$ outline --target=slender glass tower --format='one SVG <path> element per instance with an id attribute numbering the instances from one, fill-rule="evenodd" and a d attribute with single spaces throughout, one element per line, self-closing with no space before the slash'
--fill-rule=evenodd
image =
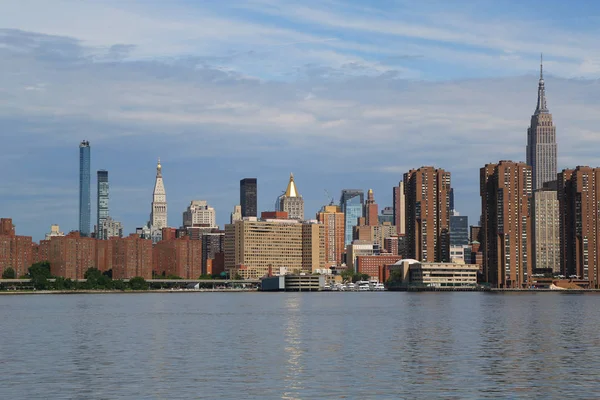
<path id="1" fill-rule="evenodd" d="M 104 235 L 103 224 L 109 216 L 109 192 L 108 171 L 104 170 L 98 170 L 97 173 L 97 223 L 96 230 L 98 239 L 107 239 Z"/>
<path id="2" fill-rule="evenodd" d="M 90 145 L 88 141 L 85 140 L 80 143 L 80 155 L 79 159 L 80 163 L 79 165 L 80 169 L 79 186 L 79 231 L 81 236 L 90 237 L 90 231 L 91 206 L 90 191 L 90 168 L 91 160 Z"/>

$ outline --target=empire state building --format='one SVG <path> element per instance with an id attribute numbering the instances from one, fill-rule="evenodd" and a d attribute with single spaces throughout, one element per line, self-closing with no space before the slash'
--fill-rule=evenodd
<path id="1" fill-rule="evenodd" d="M 553 124 L 552 117 L 547 107 L 543 74 L 543 65 L 541 62 L 540 67 L 540 77 L 538 87 L 538 96 L 536 109 L 531 119 L 531 124 L 527 132 L 526 163 L 532 167 L 532 190 L 541 189 L 545 183 L 557 180 L 557 157 L 556 128 Z"/>

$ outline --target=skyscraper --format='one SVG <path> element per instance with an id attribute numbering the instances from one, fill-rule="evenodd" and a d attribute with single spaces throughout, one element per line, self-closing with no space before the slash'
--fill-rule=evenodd
<path id="1" fill-rule="evenodd" d="M 282 211 L 287 212 L 290 219 L 304 220 L 304 202 L 302 197 L 299 193 L 296 187 L 294 180 L 293 174 L 290 174 L 288 185 L 284 194 L 280 199 L 280 204 L 279 209 Z"/>
<path id="2" fill-rule="evenodd" d="M 394 220 L 393 224 L 396 226 L 396 230 L 399 235 L 404 235 L 406 231 L 405 226 L 405 203 L 404 186 L 404 182 L 400 181 L 398 185 L 393 188 L 393 210 Z"/>
<path id="3" fill-rule="evenodd" d="M 480 170 L 480 192 L 482 203 L 482 226 L 484 270 L 484 279 L 494 287 L 507 288 L 524 288 L 532 272 L 532 220 L 531 213 L 532 177 L 531 167 L 522 162 L 501 161 L 496 164 L 488 164 Z"/>
<path id="4" fill-rule="evenodd" d="M 341 210 L 344 214 L 345 224 L 344 230 L 345 234 L 344 244 L 347 245 L 352 243 L 353 237 L 353 227 L 358 225 L 358 218 L 363 217 L 363 212 L 364 194 L 362 190 L 358 189 L 343 189 L 341 194 L 340 203 Z"/>
<path id="5" fill-rule="evenodd" d="M 460 216 L 455 210 L 453 215 L 450 216 L 450 246 L 465 246 L 469 244 L 469 233 L 468 216 Z"/>
<path id="6" fill-rule="evenodd" d="M 600 231 L 598 227 L 600 208 L 600 168 L 593 168 L 585 166 L 579 166 L 574 169 L 565 169 L 558 176 L 558 193 L 560 205 L 560 219 L 561 249 L 560 253 L 562 273 L 567 276 L 577 275 L 579 278 L 588 280 L 591 287 L 596 288 L 600 287 Z"/>
<path id="7" fill-rule="evenodd" d="M 157 164 L 155 184 L 153 194 L 152 209 L 150 219 L 150 225 L 156 229 L 160 229 L 168 227 L 167 216 L 167 206 L 166 193 L 162 176 L 162 168 L 159 157 Z"/>
<path id="8" fill-rule="evenodd" d="M 532 236 L 534 240 L 533 250 L 533 269 L 542 272 L 549 272 L 560 273 L 560 237 L 559 202 L 555 188 L 544 188 L 533 191 L 532 214 L 534 219 Z"/>
<path id="9" fill-rule="evenodd" d="M 216 222 L 216 214 L 214 208 L 208 205 L 207 201 L 201 200 L 193 200 L 183 214 L 183 227 L 209 227 L 213 228 L 217 227 Z"/>
<path id="10" fill-rule="evenodd" d="M 425 166 L 404 174 L 404 189 L 406 205 L 406 257 L 428 262 L 450 262 L 449 234 L 450 216 L 450 205 L 449 194 L 451 186 L 451 174 L 442 169 L 437 169 L 431 166 Z"/>
<path id="11" fill-rule="evenodd" d="M 366 225 L 370 226 L 374 226 L 379 224 L 378 213 L 378 205 L 379 204 L 375 203 L 373 191 L 372 188 L 368 190 L 367 200 L 365 204 L 365 213 L 364 213 L 366 220 Z"/>
<path id="12" fill-rule="evenodd" d="M 326 267 L 335 266 L 340 266 L 342 263 L 343 255 L 345 248 L 344 244 L 345 240 L 344 221 L 344 214 L 339 206 L 331 205 L 327 206 L 324 206 L 321 211 L 317 214 L 317 220 L 326 227 L 324 231 L 325 239 L 325 257 Z"/>
<path id="13" fill-rule="evenodd" d="M 107 239 L 103 234 L 104 230 L 102 229 L 103 223 L 109 216 L 109 192 L 108 171 L 104 170 L 98 170 L 97 173 L 97 215 L 96 234 L 96 238 L 101 239 Z"/>
<path id="14" fill-rule="evenodd" d="M 538 96 L 536 109 L 531 119 L 531 124 L 527 132 L 526 163 L 532 167 L 532 190 L 543 188 L 544 183 L 556 180 L 557 172 L 557 157 L 556 128 L 553 124 L 552 117 L 546 105 L 545 86 L 543 75 L 543 65 L 541 62 L 540 67 L 540 75 L 538 87 Z"/>
<path id="15" fill-rule="evenodd" d="M 240 203 L 242 210 L 242 217 L 257 217 L 257 178 L 245 178 L 240 181 Z"/>
<path id="16" fill-rule="evenodd" d="M 79 184 L 79 231 L 81 236 L 90 237 L 91 208 L 90 188 L 91 182 L 90 175 L 91 157 L 89 141 L 85 140 L 80 143 L 79 150 L 79 167 L 80 171 Z"/>

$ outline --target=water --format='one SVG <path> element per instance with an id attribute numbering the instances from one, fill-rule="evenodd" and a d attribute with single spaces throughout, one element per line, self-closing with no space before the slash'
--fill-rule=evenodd
<path id="1" fill-rule="evenodd" d="M 197 398 L 311 399 L 322 398 L 429 398 L 599 398 L 600 381 L 600 295 L 451 293 L 214 293 L 162 294 L 141 294 L 0 296 L 0 398 L 150 399 Z"/>

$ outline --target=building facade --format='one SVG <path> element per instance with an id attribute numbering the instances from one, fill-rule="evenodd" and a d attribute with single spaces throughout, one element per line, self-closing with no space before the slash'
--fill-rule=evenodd
<path id="1" fill-rule="evenodd" d="M 107 239 L 107 237 L 104 237 L 101 228 L 104 222 L 109 216 L 109 190 L 108 171 L 104 170 L 98 170 L 97 173 L 97 205 L 96 238 L 103 240 Z"/>
<path id="2" fill-rule="evenodd" d="M 234 208 L 233 212 L 230 215 L 230 222 L 231 224 L 238 220 L 241 220 L 242 218 L 242 210 L 240 205 L 235 205 Z"/>
<path id="3" fill-rule="evenodd" d="M 2 218 L 0 221 L 0 276 L 9 267 L 13 269 L 17 278 L 27 273 L 29 268 L 33 264 L 34 248 L 31 237 L 16 235 L 12 220 L 9 218 Z"/>
<path id="4" fill-rule="evenodd" d="M 324 227 L 325 257 L 325 266 L 328 268 L 332 266 L 340 266 L 343 261 L 343 256 L 345 248 L 344 242 L 345 238 L 344 223 L 344 214 L 339 206 L 330 205 L 328 206 L 324 206 L 321 211 L 317 214 L 317 219 Z"/>
<path id="5" fill-rule="evenodd" d="M 152 209 L 150 219 L 150 225 L 158 229 L 161 229 L 168 226 L 167 211 L 167 206 L 166 191 L 164 185 L 162 174 L 162 166 L 159 158 L 156 169 L 156 176 L 153 194 Z"/>
<path id="6" fill-rule="evenodd" d="M 450 260 L 449 247 L 450 212 L 449 195 L 451 187 L 451 178 L 449 172 L 429 166 L 425 166 L 418 169 L 410 171 L 404 175 L 406 230 L 406 249 L 408 258 L 431 262 L 446 262 Z"/>
<path id="7" fill-rule="evenodd" d="M 352 189 L 344 189 L 341 194 L 340 205 L 341 210 L 344 214 L 345 222 L 345 246 L 351 244 L 353 239 L 353 227 L 358 225 L 358 219 L 363 217 L 363 212 L 364 194 L 362 190 Z"/>
<path id="8" fill-rule="evenodd" d="M 378 205 L 374 199 L 374 194 L 372 189 L 369 189 L 367 195 L 367 199 L 365 203 L 365 209 L 364 213 L 366 225 L 375 226 L 379 224 L 378 211 Z"/>
<path id="9" fill-rule="evenodd" d="M 496 164 L 488 164 L 480 170 L 480 192 L 482 203 L 483 272 L 485 281 L 494 287 L 507 288 L 524 288 L 527 284 L 527 278 L 532 275 L 533 256 L 532 221 L 531 209 L 532 193 L 532 168 L 524 163 L 508 161 L 501 161 Z"/>
<path id="10" fill-rule="evenodd" d="M 130 279 L 134 277 L 141 277 L 145 279 L 152 279 L 153 249 L 151 240 L 140 239 L 137 235 L 133 234 L 125 238 L 114 238 L 109 241 L 112 246 L 111 252 L 112 254 L 112 263 L 111 267 L 113 275 L 113 279 Z"/>
<path id="11" fill-rule="evenodd" d="M 404 188 L 404 182 L 400 181 L 398 186 L 393 188 L 393 209 L 394 221 L 393 226 L 395 224 L 398 235 L 404 235 L 406 232 L 406 219 L 405 214 L 406 210 Z"/>
<path id="12" fill-rule="evenodd" d="M 185 279 L 198 279 L 202 272 L 202 242 L 198 240 L 192 240 L 188 237 L 174 239 L 162 240 L 154 246 L 153 253 L 153 264 L 152 269 L 156 275 L 175 276 Z"/>
<path id="13" fill-rule="evenodd" d="M 468 216 L 461 216 L 455 211 L 450 217 L 450 246 L 464 246 L 469 244 L 469 231 Z"/>
<path id="14" fill-rule="evenodd" d="M 115 237 L 119 237 L 119 238 L 123 237 L 123 228 L 121 222 L 114 220 L 109 216 L 102 221 L 101 226 L 97 229 L 98 233 L 98 239 L 103 240 L 109 239 Z"/>
<path id="15" fill-rule="evenodd" d="M 534 219 L 533 230 L 534 247 L 533 258 L 533 266 L 534 270 L 551 271 L 556 274 L 560 274 L 560 230 L 559 203 L 557 191 L 549 189 L 539 189 L 533 192 L 533 215 Z"/>
<path id="16" fill-rule="evenodd" d="M 91 198 L 90 189 L 91 181 L 90 177 L 91 157 L 90 145 L 88 141 L 84 140 L 79 144 L 79 231 L 82 236 L 90 236 L 91 210 Z"/>
<path id="17" fill-rule="evenodd" d="M 214 208 L 209 206 L 205 200 L 193 200 L 183 214 L 183 226 L 186 227 L 198 226 L 205 227 L 216 228 L 216 214 Z"/>
<path id="18" fill-rule="evenodd" d="M 531 119 L 531 123 L 527 133 L 526 162 L 532 169 L 532 190 L 542 189 L 545 183 L 556 180 L 557 172 L 557 155 L 556 128 L 553 124 L 552 116 L 547 108 L 545 90 L 545 83 L 543 77 L 543 67 L 540 63 L 540 76 L 538 86 L 538 95 L 536 109 Z"/>
<path id="19" fill-rule="evenodd" d="M 288 213 L 290 219 L 304 220 L 304 201 L 302 197 L 299 193 L 296 187 L 294 180 L 293 174 L 290 174 L 289 182 L 284 195 L 280 198 L 280 202 L 279 209 L 284 212 Z"/>
<path id="20" fill-rule="evenodd" d="M 240 203 L 241 207 L 242 217 L 257 217 L 257 178 L 245 178 L 240 181 Z"/>

